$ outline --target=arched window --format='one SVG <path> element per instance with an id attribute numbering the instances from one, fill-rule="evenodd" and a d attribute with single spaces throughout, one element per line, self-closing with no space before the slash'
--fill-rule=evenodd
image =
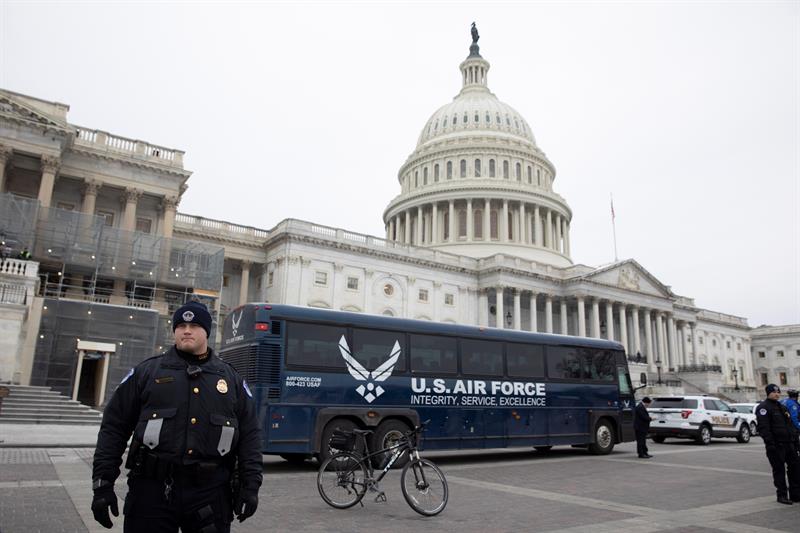
<path id="1" fill-rule="evenodd" d="M 517 181 L 521 181 L 521 165 L 518 161 L 515 166 L 515 176 L 517 180 Z"/>
<path id="2" fill-rule="evenodd" d="M 417 188 L 418 186 L 418 171 L 415 171 L 414 176 L 414 187 Z"/>
<path id="3" fill-rule="evenodd" d="M 450 237 L 449 211 L 445 211 L 443 214 L 443 239 L 449 241 Z"/>
<path id="4" fill-rule="evenodd" d="M 452 161 L 448 161 L 446 165 L 446 178 L 448 179 L 452 179 L 453 173 L 453 168 Z"/>
<path id="5" fill-rule="evenodd" d="M 479 159 L 475 159 L 474 162 L 474 177 L 481 177 L 481 160 Z"/>
<path id="6" fill-rule="evenodd" d="M 430 135 L 432 126 L 433 125 L 429 124 L 428 131 L 427 130 L 428 135 Z"/>
<path id="7" fill-rule="evenodd" d="M 532 168 L 529 164 L 527 167 L 527 180 L 529 184 L 532 184 Z"/>
<path id="8" fill-rule="evenodd" d="M 468 121 L 468 113 L 466 112 L 464 112 L 463 119 L 463 123 L 465 123 L 465 125 Z"/>
<path id="9" fill-rule="evenodd" d="M 515 121 L 514 119 L 516 129 L 519 130 L 520 128 L 518 120 L 515 117 Z"/>
<path id="10" fill-rule="evenodd" d="M 489 177 L 495 177 L 496 175 L 495 160 L 490 158 L 489 163 Z"/>
<path id="11" fill-rule="evenodd" d="M 538 167 L 536 170 L 537 181 L 537 185 L 540 186 L 541 186 L 541 175 L 540 170 Z"/>
<path id="12" fill-rule="evenodd" d="M 496 122 L 498 125 L 501 124 L 501 119 L 499 113 L 497 113 L 496 116 Z"/>
<path id="13" fill-rule="evenodd" d="M 442 120 L 442 123 L 443 129 L 447 129 L 446 128 L 448 124 L 448 120 L 447 115 L 445 115 Z"/>
<path id="14" fill-rule="evenodd" d="M 455 114 L 452 119 L 452 125 L 456 125 L 457 123 L 457 117 Z"/>
<path id="15" fill-rule="evenodd" d="M 506 115 L 506 125 L 510 127 L 511 124 L 508 115 Z"/>
<path id="16" fill-rule="evenodd" d="M 434 166 L 434 182 L 438 182 L 439 180 L 439 165 L 437 162 Z"/>
<path id="17" fill-rule="evenodd" d="M 428 169 L 429 168 L 425 167 L 423 169 L 423 185 L 427 185 L 428 181 Z"/>
<path id="18" fill-rule="evenodd" d="M 506 159 L 503 162 L 503 178 L 508 179 L 509 177 L 509 163 Z"/>
<path id="19" fill-rule="evenodd" d="M 490 215 L 490 235 L 491 239 L 498 239 L 498 214 L 497 210 L 491 210 Z"/>
<path id="20" fill-rule="evenodd" d="M 434 131 L 438 131 L 439 120 L 437 119 L 434 125 Z"/>
<path id="21" fill-rule="evenodd" d="M 460 176 L 461 178 L 465 178 L 467 174 L 467 164 L 466 160 L 462 159 L 460 162 Z"/>
<path id="22" fill-rule="evenodd" d="M 462 209 L 458 211 L 458 234 L 459 238 L 466 237 L 467 231 L 467 215 L 466 210 Z"/>
<path id="23" fill-rule="evenodd" d="M 514 227 L 513 222 L 513 214 L 510 210 L 508 213 L 507 227 L 508 231 L 508 238 L 509 240 L 513 240 L 514 236 L 514 230 L 513 232 Z"/>
<path id="24" fill-rule="evenodd" d="M 479 239 L 483 238 L 482 229 L 483 231 L 483 212 L 480 208 L 474 211 L 473 224 L 473 232 L 474 238 Z"/>
<path id="25" fill-rule="evenodd" d="M 479 122 L 479 114 L 476 110 L 474 116 L 474 122 L 477 123 Z"/>
<path id="26" fill-rule="evenodd" d="M 485 120 L 487 124 L 490 123 L 491 123 L 491 118 L 489 112 L 487 111 L 485 115 Z"/>

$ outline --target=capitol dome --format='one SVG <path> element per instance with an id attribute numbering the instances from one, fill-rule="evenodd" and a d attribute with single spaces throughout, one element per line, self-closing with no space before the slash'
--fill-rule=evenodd
<path id="1" fill-rule="evenodd" d="M 555 168 L 538 146 L 529 124 L 515 109 L 500 100 L 488 89 L 487 76 L 490 65 L 479 53 L 478 40 L 474 36 L 469 56 L 460 64 L 462 87 L 457 96 L 432 114 L 421 131 L 415 149 L 397 173 L 402 192 L 391 201 L 384 214 L 387 239 L 408 245 L 428 247 L 476 258 L 489 257 L 500 253 L 561 267 L 570 266 L 569 230 L 572 214 L 565 200 L 553 191 Z"/>

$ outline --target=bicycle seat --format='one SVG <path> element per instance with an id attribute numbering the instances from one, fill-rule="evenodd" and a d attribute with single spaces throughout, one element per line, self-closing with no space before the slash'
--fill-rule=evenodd
<path id="1" fill-rule="evenodd" d="M 368 430 L 354 429 L 351 431 L 355 434 L 360 435 L 367 435 L 373 433 L 373 430 Z"/>

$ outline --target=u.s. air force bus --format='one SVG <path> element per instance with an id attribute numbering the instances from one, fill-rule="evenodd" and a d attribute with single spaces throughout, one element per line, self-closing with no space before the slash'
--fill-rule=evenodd
<path id="1" fill-rule="evenodd" d="M 294 460 L 329 454 L 328 444 L 333 428 L 373 428 L 372 447 L 383 447 L 422 420 L 431 420 L 420 444 L 422 449 L 471 449 L 527 446 L 544 451 L 555 445 L 585 445 L 592 453 L 607 454 L 616 443 L 633 440 L 633 389 L 621 344 L 595 339 L 448 324 L 284 305 L 248 304 L 233 310 L 225 320 L 220 355 L 237 369 L 246 380 L 259 407 L 260 422 L 263 428 L 263 452 Z"/>

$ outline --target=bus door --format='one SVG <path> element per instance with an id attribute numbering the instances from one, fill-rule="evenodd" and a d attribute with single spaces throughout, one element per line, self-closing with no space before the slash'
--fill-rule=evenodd
<path id="1" fill-rule="evenodd" d="M 635 400 L 633 389 L 630 379 L 628 368 L 624 361 L 624 355 L 617 355 L 618 360 L 617 369 L 617 377 L 619 389 L 619 402 L 622 430 L 621 441 L 630 441 L 634 440 L 633 420 L 634 416 Z"/>

